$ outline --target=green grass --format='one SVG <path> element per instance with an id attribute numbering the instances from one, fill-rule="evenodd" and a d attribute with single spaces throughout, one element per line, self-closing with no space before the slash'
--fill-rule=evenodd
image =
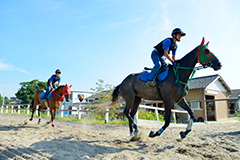
<path id="1" fill-rule="evenodd" d="M 240 113 L 236 111 L 235 112 L 237 118 L 238 116 L 239 120 L 240 121 Z"/>
<path id="2" fill-rule="evenodd" d="M 73 117 L 66 117 L 56 116 L 55 119 L 59 119 L 63 120 L 72 121 L 85 122 L 90 123 L 105 124 L 105 123 L 104 119 L 96 119 L 95 117 L 91 119 L 83 119 L 85 118 L 77 119 L 79 118 L 75 116 Z M 18 111 L 14 112 L 16 113 L 11 113 L 11 110 L 7 110 L 9 111 L 6 113 L 6 109 L 4 109 L 2 114 L 19 115 L 23 115 L 28 116 L 30 117 L 32 113 L 31 110 L 28 115 L 26 110 L 20 110 L 20 114 L 18 114 Z M 108 124 L 125 125 L 129 124 L 128 123 L 128 121 L 124 120 L 111 120 L 113 121 L 109 121 Z M 46 112 L 41 112 L 41 117 L 44 118 L 48 118 L 50 119 L 51 118 L 50 114 L 49 117 Z M 36 118 L 38 118 L 38 116 L 35 111 L 34 116 Z M 1 109 L 0 112 L 1 114 Z"/>
<path id="3" fill-rule="evenodd" d="M 155 113 L 156 112 L 150 112 L 152 111 L 148 112 L 150 111 L 139 110 L 138 113 L 138 117 L 139 119 L 152 120 L 157 120 Z M 164 119 L 163 114 L 162 116 L 159 112 L 158 114 L 158 120 L 160 121 L 164 121 Z"/>
<path id="4" fill-rule="evenodd" d="M 70 121 L 86 122 L 89 123 L 105 124 L 104 116 L 103 114 L 99 114 L 93 113 L 91 118 L 84 118 L 78 119 L 78 117 L 77 116 L 65 117 L 57 116 L 54 118 L 58 119 Z M 152 120 L 157 120 L 155 114 L 155 112 L 139 110 L 138 113 L 138 117 L 139 119 Z M 26 110 L 20 110 L 20 115 L 17 110 L 15 113 L 11 113 L 11 110 L 8 110 L 7 114 L 5 108 L 3 111 L 3 114 L 19 115 L 31 116 L 32 112 L 30 111 L 28 115 Z M 128 121 L 126 117 L 125 116 L 123 120 L 109 120 L 108 124 L 123 125 L 128 125 Z M 41 117 L 44 118 L 49 118 L 49 119 L 51 118 L 50 114 L 49 117 L 46 112 L 41 112 Z M 158 113 L 158 120 L 164 122 L 164 116 Z M 34 116 L 35 117 L 39 118 L 35 111 Z M 240 113 L 236 113 L 240 120 Z M 1 114 L 1 109 L 0 112 Z M 170 122 L 173 123 L 175 122 Z M 109 119 L 111 119 L 110 117 Z"/>

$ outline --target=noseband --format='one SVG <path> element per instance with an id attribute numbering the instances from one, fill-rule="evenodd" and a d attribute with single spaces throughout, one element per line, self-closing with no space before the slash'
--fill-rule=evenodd
<path id="1" fill-rule="evenodd" d="M 66 84 L 63 90 L 62 95 L 62 96 L 56 93 L 55 91 L 52 93 L 56 101 L 61 101 L 64 99 L 64 96 L 70 94 L 71 92 L 70 87 L 72 86 L 69 86 Z M 56 98 L 59 97 L 60 97 L 59 100 Z"/>

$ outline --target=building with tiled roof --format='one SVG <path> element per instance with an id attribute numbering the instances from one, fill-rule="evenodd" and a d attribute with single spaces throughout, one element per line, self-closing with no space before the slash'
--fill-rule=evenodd
<path id="1" fill-rule="evenodd" d="M 208 100 L 221 99 L 225 99 L 229 98 L 232 93 L 230 88 L 220 75 L 216 74 L 216 75 L 203 76 L 201 77 L 193 78 L 189 83 L 189 91 L 186 97 L 186 98 L 194 112 L 196 121 L 197 119 L 210 120 L 216 120 L 226 118 L 228 118 L 229 114 L 228 102 L 227 100 L 219 101 L 215 101 L 201 102 L 198 100 Z M 185 118 L 187 117 L 182 117 Z"/>

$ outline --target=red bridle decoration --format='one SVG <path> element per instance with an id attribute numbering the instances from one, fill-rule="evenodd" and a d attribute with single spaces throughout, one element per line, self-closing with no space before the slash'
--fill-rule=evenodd
<path id="1" fill-rule="evenodd" d="M 71 89 L 70 89 L 72 85 L 69 86 L 66 84 L 63 90 L 62 95 L 62 96 L 58 94 L 54 91 L 52 94 L 54 97 L 56 101 L 62 101 L 63 100 L 65 95 L 67 95 L 71 93 Z M 56 95 L 57 96 L 61 98 L 58 100 L 57 99 Z"/>

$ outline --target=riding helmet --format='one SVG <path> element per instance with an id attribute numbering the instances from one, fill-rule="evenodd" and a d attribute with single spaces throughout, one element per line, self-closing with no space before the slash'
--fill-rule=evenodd
<path id="1" fill-rule="evenodd" d="M 173 34 L 178 34 L 179 33 L 183 36 L 185 36 L 187 34 L 185 33 L 179 28 L 175 28 L 172 32 L 173 33 L 171 34 L 173 38 Z"/>
<path id="2" fill-rule="evenodd" d="M 54 72 L 56 73 L 60 73 L 61 75 L 61 73 L 60 69 L 58 69 Z"/>

